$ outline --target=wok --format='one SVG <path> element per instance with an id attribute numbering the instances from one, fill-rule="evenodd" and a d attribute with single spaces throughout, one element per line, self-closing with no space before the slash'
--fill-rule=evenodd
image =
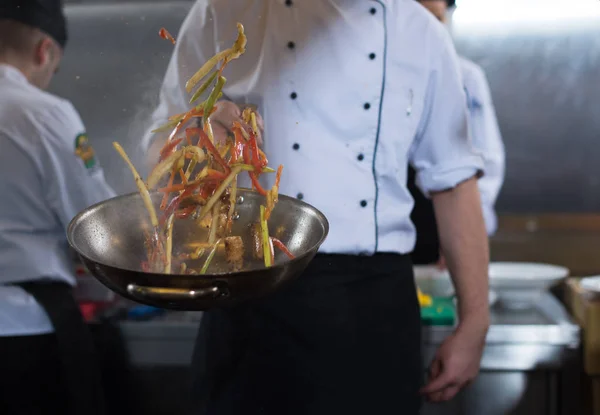
<path id="1" fill-rule="evenodd" d="M 259 206 L 264 203 L 264 196 L 248 189 L 238 189 L 238 197 L 232 234 L 241 236 L 246 247 L 243 272 L 227 272 L 223 255 L 216 255 L 209 269 L 210 274 L 200 275 L 189 275 L 146 273 L 141 270 L 141 262 L 146 259 L 144 230 L 151 230 L 150 220 L 139 194 L 133 193 L 113 198 L 92 206 L 75 216 L 68 227 L 67 234 L 69 242 L 91 274 L 110 289 L 127 298 L 143 304 L 169 309 L 199 311 L 217 307 L 224 307 L 269 294 L 301 274 L 315 255 L 328 234 L 329 225 L 325 216 L 315 208 L 296 199 L 281 194 L 269 220 L 270 234 L 281 240 L 296 257 L 291 259 L 276 250 L 274 266 L 265 269 L 263 261 L 252 258 L 251 225 L 259 219 Z M 173 235 L 173 254 L 185 249 L 189 252 L 190 243 L 207 241 L 208 230 L 202 227 L 193 219 L 175 220 Z M 152 197 L 155 207 L 159 205 L 163 194 L 153 193 Z"/>

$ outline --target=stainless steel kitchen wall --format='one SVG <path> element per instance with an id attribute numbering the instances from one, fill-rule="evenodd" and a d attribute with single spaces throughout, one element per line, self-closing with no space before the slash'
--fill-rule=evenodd
<path id="1" fill-rule="evenodd" d="M 591 212 L 600 210 L 600 0 L 539 1 L 530 0 L 494 2 L 480 0 L 477 7 L 473 1 L 459 1 L 454 17 L 453 31 L 458 52 L 483 66 L 489 80 L 507 152 L 507 177 L 498 202 L 499 212 Z"/>
<path id="2" fill-rule="evenodd" d="M 113 141 L 120 141 L 140 172 L 145 173 L 141 151 L 137 147 L 147 121 L 158 100 L 158 92 L 174 46 L 158 36 L 159 29 L 165 26 L 175 37 L 192 3 L 190 2 L 172 2 L 158 1 L 146 2 L 114 1 L 88 2 L 83 0 L 66 6 L 70 36 L 62 65 L 51 86 L 52 91 L 72 101 L 81 114 L 93 146 L 104 169 L 108 182 L 120 193 L 137 190 L 131 174 L 112 146 Z"/>
<path id="3" fill-rule="evenodd" d="M 533 9 L 523 6 L 533 0 L 521 1 L 508 12 L 503 2 L 486 2 L 502 6 L 474 8 L 473 2 L 458 1 L 453 30 L 459 53 L 476 61 L 485 69 L 490 83 L 507 152 L 507 178 L 498 203 L 500 213 L 600 211 L 600 20 L 591 8 L 589 13 L 573 10 L 575 4 L 584 0 L 565 0 L 552 16 L 544 4 L 557 4 L 556 0 L 540 1 Z M 76 0 L 67 9 L 70 25 L 71 38 L 62 68 L 52 87 L 54 91 L 72 100 L 81 113 L 110 182 L 119 191 L 134 190 L 133 180 L 111 146 L 113 140 L 121 141 L 136 163 L 141 166 L 140 152 L 135 147 L 143 130 L 143 125 L 156 101 L 160 84 L 173 46 L 156 35 L 163 25 L 175 35 L 192 3 L 155 1 L 145 3 L 113 0 L 98 2 Z M 487 0 L 476 0 L 481 7 Z M 600 1 L 589 0 L 600 7 Z"/>

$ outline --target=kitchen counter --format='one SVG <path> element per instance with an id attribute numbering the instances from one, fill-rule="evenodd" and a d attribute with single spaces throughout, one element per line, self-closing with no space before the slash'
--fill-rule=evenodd
<path id="1" fill-rule="evenodd" d="M 536 308 L 520 311 L 511 311 L 495 305 L 491 311 L 491 324 L 482 358 L 480 374 L 470 387 L 463 391 L 452 401 L 439 405 L 426 405 L 421 415 L 445 415 L 450 414 L 473 415 L 498 415 L 581 414 L 580 383 L 581 360 L 580 355 L 581 331 L 564 307 L 552 294 L 546 292 L 537 304 Z M 430 361 L 442 341 L 453 332 L 451 327 L 425 327 L 424 332 L 424 357 L 426 363 Z"/>
<path id="2" fill-rule="evenodd" d="M 482 369 L 499 370 L 530 370 L 537 367 L 557 367 L 562 364 L 561 351 L 566 350 L 577 350 L 580 342 L 580 330 L 557 300 L 550 294 L 544 294 L 535 309 L 520 311 L 510 311 L 498 306 L 491 309 L 491 325 L 486 342 L 486 348 L 482 362 Z M 180 365 L 185 366 L 190 363 L 195 339 L 202 313 L 192 313 L 170 312 L 151 321 L 123 321 L 119 323 L 132 358 L 134 365 Z M 425 348 L 438 346 L 448 336 L 452 333 L 453 327 L 439 327 L 423 326 L 423 337 Z M 427 362 L 431 356 L 426 356 Z"/>
<path id="3" fill-rule="evenodd" d="M 548 415 L 580 413 L 579 382 L 580 364 L 580 329 L 566 312 L 561 303 L 548 292 L 540 300 L 534 310 L 512 311 L 496 306 L 491 309 L 491 322 L 482 359 L 481 373 L 471 385 L 450 402 L 439 405 L 426 404 L 422 411 L 422 415 L 506 415 Z M 123 321 L 119 323 L 132 363 L 137 369 L 148 373 L 155 370 L 157 382 L 163 375 L 162 370 L 178 370 L 180 380 L 186 378 L 191 360 L 195 338 L 201 318 L 201 313 L 169 312 L 150 321 Z M 424 364 L 428 365 L 438 347 L 453 331 L 452 327 L 423 326 Z M 186 381 L 182 380 L 177 389 L 186 390 Z M 160 395 L 160 388 L 154 388 L 150 393 Z"/>

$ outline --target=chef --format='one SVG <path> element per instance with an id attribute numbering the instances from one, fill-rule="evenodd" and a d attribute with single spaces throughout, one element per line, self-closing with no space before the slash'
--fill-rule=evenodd
<path id="1" fill-rule="evenodd" d="M 488 235 L 493 235 L 497 227 L 497 220 L 494 206 L 503 183 L 505 170 L 505 151 L 488 83 L 483 69 L 475 63 L 463 57 L 459 57 L 460 68 L 467 97 L 467 103 L 469 110 L 470 129 L 474 147 L 483 155 L 485 175 L 479 180 L 478 185 L 481 197 L 482 208 Z M 431 264 L 436 262 L 444 268 L 444 261 L 439 252 L 439 241 L 433 206 L 431 202 L 419 189 L 415 182 L 416 173 L 413 168 L 409 166 L 409 176 L 408 187 L 415 201 L 415 205 L 411 214 L 411 218 L 416 227 L 417 233 L 415 248 L 411 256 L 414 264 Z M 421 4 L 426 8 L 441 22 L 445 24 L 448 16 L 452 17 L 455 7 L 455 0 L 420 0 Z"/>
<path id="2" fill-rule="evenodd" d="M 0 414 L 103 414 L 103 394 L 96 366 L 92 340 L 71 292 L 71 287 L 75 284 L 74 269 L 65 235 L 66 227 L 74 215 L 92 204 L 114 196 L 113 191 L 107 184 L 81 119 L 71 103 L 44 91 L 58 69 L 67 39 L 66 21 L 59 0 L 3 0 L 0 4 L 0 173 L 0 340 Z"/>
<path id="3" fill-rule="evenodd" d="M 264 119 L 264 149 L 272 165 L 284 164 L 280 191 L 320 208 L 330 221 L 330 234 L 304 275 L 273 295 L 230 308 L 205 312 L 193 357 L 195 414 L 313 414 L 419 414 L 423 396 L 434 401 L 447 401 L 477 375 L 489 320 L 487 293 L 488 247 L 477 182 L 484 166 L 482 158 L 472 149 L 469 137 L 466 100 L 457 56 L 447 31 L 415 0 L 197 0 L 180 30 L 150 129 L 164 122 L 168 116 L 188 109 L 185 81 L 209 58 L 234 42 L 236 21 L 244 24 L 248 38 L 247 53 L 227 67 L 223 107 L 229 110 L 223 117 L 238 118 L 240 105 L 256 104 Z M 421 190 L 433 199 L 443 248 L 458 292 L 460 323 L 438 351 L 430 365 L 427 384 L 423 384 L 420 313 L 409 255 L 415 243 L 415 231 L 410 219 L 413 201 L 406 186 L 408 163 L 414 165 Z M 165 138 L 148 133 L 143 142 L 153 161 Z"/>

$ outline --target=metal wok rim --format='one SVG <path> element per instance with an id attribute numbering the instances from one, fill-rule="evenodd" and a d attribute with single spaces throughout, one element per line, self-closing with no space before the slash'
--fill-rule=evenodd
<path id="1" fill-rule="evenodd" d="M 287 259 L 280 263 L 269 268 L 263 267 L 244 271 L 230 272 L 214 274 L 199 274 L 199 282 L 203 280 L 242 277 L 249 274 L 268 270 L 278 270 L 295 263 L 300 262 L 309 256 L 315 254 L 313 251 L 322 245 L 329 233 L 329 223 L 326 217 L 320 210 L 313 206 L 296 198 L 283 194 L 279 194 L 278 199 L 288 200 L 301 206 L 310 209 L 321 219 L 324 230 L 323 234 L 317 243 L 313 244 L 308 250 L 302 254 L 297 256 L 293 259 Z M 141 197 L 140 192 L 132 192 L 126 194 L 117 196 L 94 204 L 83 210 L 73 217 L 67 228 L 67 240 L 69 244 L 77 253 L 88 261 L 105 267 L 142 274 L 154 277 L 163 277 L 167 276 L 171 278 L 184 277 L 188 277 L 188 274 L 180 274 L 150 273 L 139 270 L 111 265 L 83 254 L 75 245 L 72 237 L 73 233 L 73 229 L 80 219 L 91 211 L 101 206 L 120 199 L 137 196 Z M 240 186 L 238 189 L 254 193 L 259 193 L 254 190 Z M 150 191 L 151 196 L 160 192 L 155 191 Z"/>

